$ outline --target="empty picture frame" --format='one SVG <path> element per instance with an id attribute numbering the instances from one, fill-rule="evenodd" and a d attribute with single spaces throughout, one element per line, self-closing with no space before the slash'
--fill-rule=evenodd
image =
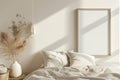
<path id="1" fill-rule="evenodd" d="M 78 51 L 82 53 L 86 53 L 91 55 L 100 56 L 106 56 L 111 55 L 111 41 L 110 37 L 111 21 L 110 19 L 111 15 L 111 10 L 109 9 L 79 9 L 77 10 L 78 16 Z"/>

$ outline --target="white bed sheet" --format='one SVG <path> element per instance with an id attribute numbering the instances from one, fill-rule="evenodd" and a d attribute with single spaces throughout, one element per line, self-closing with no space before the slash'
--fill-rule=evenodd
<path id="1" fill-rule="evenodd" d="M 79 70 L 69 67 L 64 67 L 60 70 L 56 68 L 45 68 L 39 69 L 29 74 L 24 80 L 120 80 L 120 74 L 116 73 L 112 73 L 110 69 L 105 67 L 99 66 L 87 66 L 83 68 L 84 69 Z"/>

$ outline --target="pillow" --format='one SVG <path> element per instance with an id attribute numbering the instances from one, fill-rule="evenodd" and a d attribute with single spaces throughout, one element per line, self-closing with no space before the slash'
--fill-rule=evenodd
<path id="1" fill-rule="evenodd" d="M 44 61 L 44 67 L 46 68 L 51 67 L 55 67 L 62 68 L 62 67 L 67 65 L 68 63 L 67 57 L 66 53 L 59 52 L 51 51 L 43 51 L 45 56 Z"/>
<path id="2" fill-rule="evenodd" d="M 75 52 L 71 51 L 70 52 L 69 50 L 68 55 L 70 59 L 70 67 L 72 67 L 80 70 L 81 69 L 87 66 L 92 65 L 96 65 L 95 62 L 95 57 L 84 53 Z"/>

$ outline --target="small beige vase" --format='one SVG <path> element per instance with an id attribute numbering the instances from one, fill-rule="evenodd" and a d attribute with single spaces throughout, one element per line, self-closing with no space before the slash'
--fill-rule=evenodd
<path id="1" fill-rule="evenodd" d="M 16 61 L 11 65 L 10 72 L 10 77 L 18 77 L 22 75 L 22 69 L 20 64 Z"/>

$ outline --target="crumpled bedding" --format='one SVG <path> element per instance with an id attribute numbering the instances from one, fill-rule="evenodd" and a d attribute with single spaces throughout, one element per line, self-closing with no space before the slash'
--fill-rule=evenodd
<path id="1" fill-rule="evenodd" d="M 110 69 L 105 67 L 99 66 L 87 66 L 83 67 L 81 70 L 75 69 L 77 68 L 68 67 L 64 67 L 60 69 L 56 68 L 52 67 L 54 68 L 45 68 L 39 69 L 31 73 L 27 76 L 26 77 L 24 80 L 120 80 L 120 74 L 116 73 L 112 73 Z"/>

